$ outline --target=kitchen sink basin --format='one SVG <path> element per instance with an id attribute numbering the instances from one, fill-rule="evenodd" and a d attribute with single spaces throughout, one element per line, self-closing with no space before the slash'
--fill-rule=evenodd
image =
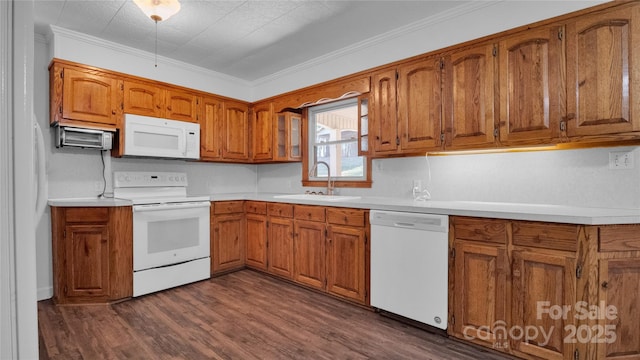
<path id="1" fill-rule="evenodd" d="M 321 201 L 334 202 L 356 200 L 362 198 L 359 196 L 335 195 L 308 194 L 288 194 L 286 195 L 277 195 L 273 197 L 276 198 L 283 199 L 300 200 Z"/>

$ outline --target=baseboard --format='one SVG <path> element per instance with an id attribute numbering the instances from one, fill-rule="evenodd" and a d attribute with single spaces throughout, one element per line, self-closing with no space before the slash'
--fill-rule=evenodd
<path id="1" fill-rule="evenodd" d="M 37 293 L 37 300 L 39 301 L 49 299 L 53 297 L 53 288 L 54 287 L 51 286 L 47 287 L 38 288 Z"/>

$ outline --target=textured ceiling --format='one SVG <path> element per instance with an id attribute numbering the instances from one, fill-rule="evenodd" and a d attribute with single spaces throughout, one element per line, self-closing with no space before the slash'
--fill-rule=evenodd
<path id="1" fill-rule="evenodd" d="M 157 30 L 158 43 L 157 50 L 159 55 L 181 61 L 249 81 L 258 79 L 363 41 L 371 39 L 407 25 L 430 17 L 464 4 L 469 1 L 344 1 L 316 1 L 312 0 L 282 1 L 219 1 L 181 0 L 181 11 L 169 19 L 158 23 Z M 155 24 L 130 0 L 35 0 L 36 33 L 47 34 L 49 24 L 149 52 L 155 52 Z"/>

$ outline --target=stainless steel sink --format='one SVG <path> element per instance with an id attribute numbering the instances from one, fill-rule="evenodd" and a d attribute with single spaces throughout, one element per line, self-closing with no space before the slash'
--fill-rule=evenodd
<path id="1" fill-rule="evenodd" d="M 289 194 L 285 195 L 275 195 L 274 198 L 297 200 L 321 201 L 334 202 L 344 201 L 357 200 L 361 198 L 360 196 L 335 195 L 309 194 Z"/>

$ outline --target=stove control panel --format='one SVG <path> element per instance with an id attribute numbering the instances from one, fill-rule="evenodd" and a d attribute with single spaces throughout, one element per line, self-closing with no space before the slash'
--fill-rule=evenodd
<path id="1" fill-rule="evenodd" d="M 114 174 L 114 188 L 137 187 L 185 187 L 188 185 L 187 174 L 178 172 L 132 172 L 116 171 Z"/>

